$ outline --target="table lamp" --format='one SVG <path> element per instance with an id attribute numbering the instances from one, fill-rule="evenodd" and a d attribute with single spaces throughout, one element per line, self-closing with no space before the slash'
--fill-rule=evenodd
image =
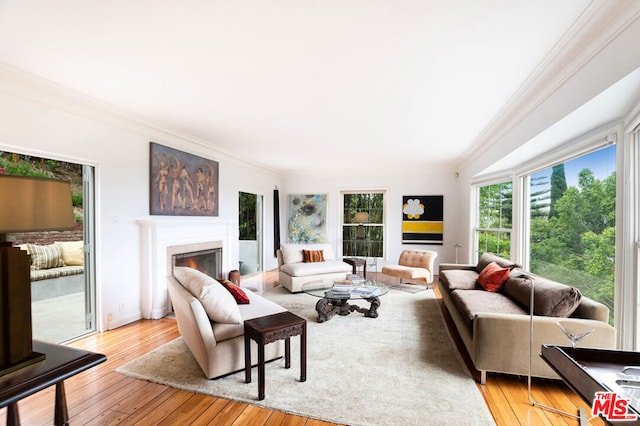
<path id="1" fill-rule="evenodd" d="M 27 252 L 16 247 L 6 240 L 6 233 L 61 230 L 74 228 L 75 224 L 69 183 L 52 179 L 17 176 L 0 175 L 0 375 L 6 374 L 44 359 L 44 354 L 33 353 L 31 306 L 30 257 Z"/>
<path id="2" fill-rule="evenodd" d="M 354 222 L 358 224 L 357 231 L 357 240 L 363 240 L 364 238 L 364 223 L 368 223 L 369 219 L 369 214 L 366 212 L 356 212 L 354 218 Z M 356 248 L 356 257 L 357 255 L 357 246 Z"/>

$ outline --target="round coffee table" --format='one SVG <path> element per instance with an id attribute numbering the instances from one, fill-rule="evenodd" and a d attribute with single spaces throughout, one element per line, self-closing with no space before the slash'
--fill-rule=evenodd
<path id="1" fill-rule="evenodd" d="M 378 317 L 377 310 L 381 304 L 379 297 L 388 293 L 389 287 L 379 281 L 368 280 L 364 283 L 358 283 L 350 285 L 350 288 L 340 287 L 345 285 L 341 283 L 337 283 L 335 288 L 333 280 L 317 280 L 303 284 L 302 289 L 306 294 L 320 298 L 316 304 L 316 310 L 318 313 L 318 322 L 322 323 L 330 319 L 335 315 L 347 316 L 354 311 L 362 313 L 367 317 L 374 318 Z M 364 300 L 370 303 L 369 308 L 364 308 L 347 302 L 351 300 Z"/>

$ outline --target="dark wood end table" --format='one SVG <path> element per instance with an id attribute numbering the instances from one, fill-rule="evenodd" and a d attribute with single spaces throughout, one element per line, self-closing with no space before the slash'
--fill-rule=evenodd
<path id="1" fill-rule="evenodd" d="M 358 258 L 343 258 L 342 260 L 346 263 L 352 266 L 352 271 L 354 275 L 357 275 L 357 269 L 360 267 L 364 268 L 363 269 L 363 277 L 366 277 L 366 259 Z"/>
<path id="2" fill-rule="evenodd" d="M 33 350 L 46 355 L 46 359 L 42 361 L 16 371 L 0 378 L 0 408 L 7 406 L 7 425 L 19 425 L 18 401 L 42 390 L 52 385 L 56 384 L 54 416 L 54 425 L 67 425 L 69 420 L 64 387 L 64 380 L 103 362 L 108 358 L 104 355 L 61 345 L 47 343 L 38 341 L 33 341 Z"/>
<path id="3" fill-rule="evenodd" d="M 285 368 L 290 368 L 291 364 L 290 355 L 290 337 L 300 335 L 300 357 L 301 369 L 300 382 L 306 382 L 306 320 L 288 311 L 280 313 L 244 321 L 245 366 L 245 383 L 251 383 L 251 349 L 250 340 L 253 339 L 258 345 L 258 399 L 262 401 L 265 397 L 265 345 L 279 340 L 284 339 L 285 343 Z"/>

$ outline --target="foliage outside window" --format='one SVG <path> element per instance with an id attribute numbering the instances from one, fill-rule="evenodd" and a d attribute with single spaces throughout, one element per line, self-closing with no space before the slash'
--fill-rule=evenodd
<path id="1" fill-rule="evenodd" d="M 381 192 L 372 192 L 368 193 L 343 193 L 343 256 L 372 257 L 384 257 L 384 194 Z M 356 213 L 367 213 L 367 223 L 356 223 Z"/>
<path id="2" fill-rule="evenodd" d="M 530 239 L 530 270 L 536 274 L 577 287 L 582 294 L 609 307 L 611 324 L 613 320 L 615 264 L 616 177 L 615 168 L 615 145 L 535 173 L 530 178 L 531 198 Z"/>
<path id="3" fill-rule="evenodd" d="M 476 253 L 478 258 L 485 252 L 493 253 L 507 259 L 510 259 L 510 242 L 512 223 L 512 182 L 508 181 L 479 187 L 478 210 L 478 214 L 476 230 Z"/>
<path id="4" fill-rule="evenodd" d="M 241 192 L 239 194 L 239 239 L 253 241 L 257 240 L 257 228 L 256 205 L 257 196 L 253 194 Z"/>

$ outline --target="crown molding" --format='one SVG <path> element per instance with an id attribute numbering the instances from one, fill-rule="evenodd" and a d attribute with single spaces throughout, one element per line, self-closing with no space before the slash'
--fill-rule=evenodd
<path id="1" fill-rule="evenodd" d="M 77 116 L 140 135 L 156 142 L 171 145 L 177 142 L 186 142 L 215 155 L 225 157 L 234 162 L 250 168 L 277 176 L 283 172 L 260 163 L 247 160 L 211 142 L 140 118 L 128 112 L 74 90 L 22 70 L 5 63 L 0 62 L 0 91 L 4 92 Z"/>
<path id="2" fill-rule="evenodd" d="M 464 170 L 481 152 L 491 148 L 571 78 L 623 31 L 640 17 L 640 1 L 630 0 L 611 1 L 607 0 L 593 0 L 555 46 L 476 138 L 463 155 L 457 166 L 457 170 Z"/>

